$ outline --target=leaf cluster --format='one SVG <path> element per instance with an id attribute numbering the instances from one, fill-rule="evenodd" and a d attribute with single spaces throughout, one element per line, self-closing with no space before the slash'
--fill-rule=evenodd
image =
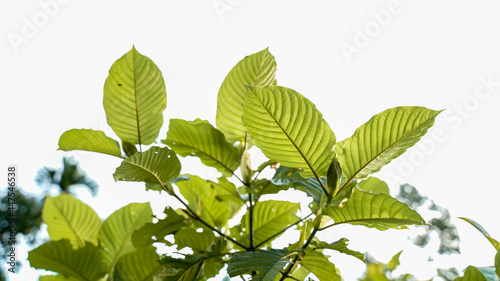
<path id="1" fill-rule="evenodd" d="M 226 264 L 229 277 L 250 276 L 252 280 L 308 280 L 312 275 L 321 280 L 341 280 L 341 272 L 329 258 L 328 251 L 336 251 L 366 262 L 362 253 L 349 249 L 347 237 L 330 244 L 319 240 L 315 235 L 341 224 L 360 225 L 380 230 L 405 228 L 409 225 L 426 224 L 421 216 L 407 205 L 390 196 L 386 184 L 374 177 L 368 178 L 420 140 L 432 125 L 440 112 L 422 107 L 405 106 L 388 109 L 375 115 L 357 129 L 351 137 L 338 142 L 332 129 L 314 103 L 295 90 L 278 85 L 276 79 L 277 63 L 268 48 L 244 58 L 233 67 L 221 85 L 217 99 L 216 127 L 200 118 L 190 121 L 171 118 L 166 138 L 157 143 L 166 104 L 166 89 L 160 69 L 153 61 L 133 48 L 112 65 L 105 83 L 103 103 L 108 123 L 120 140 L 114 140 L 100 131 L 88 129 L 71 129 L 62 134 L 59 141 L 59 150 L 86 150 L 118 157 L 123 160 L 113 175 L 116 181 L 144 182 L 146 189 L 164 192 L 178 200 L 184 207 L 175 210 L 166 205 L 163 219 L 154 218 L 149 203 L 132 203 L 118 210 L 103 222 L 90 207 L 68 195 L 48 199 L 44 209 L 44 220 L 47 225 L 51 241 L 30 252 L 29 259 L 32 267 L 54 271 L 60 275 L 42 277 L 41 280 L 205 280 L 217 275 Z M 205 166 L 215 168 L 221 175 L 217 182 L 182 173 L 180 157 L 198 157 Z M 300 204 L 280 200 L 276 194 L 289 188 L 301 191 L 312 200 L 309 210 L 300 210 Z M 299 240 L 285 248 L 275 249 L 272 242 L 290 229 L 300 229 Z M 269 159 L 253 170 L 249 151 L 253 146 Z M 180 252 L 159 255 L 153 245 L 175 245 Z M 275 169 L 273 178 L 260 177 L 264 169 Z M 182 252 L 187 247 L 191 252 Z"/>

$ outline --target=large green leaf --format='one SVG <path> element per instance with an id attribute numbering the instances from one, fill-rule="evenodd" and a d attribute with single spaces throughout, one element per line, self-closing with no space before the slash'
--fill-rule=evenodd
<path id="1" fill-rule="evenodd" d="M 198 156 L 204 165 L 215 168 L 225 176 L 230 177 L 234 171 L 238 168 L 240 156 L 238 149 L 227 142 L 223 134 L 206 121 L 198 119 L 190 122 L 179 119 L 171 119 L 166 139 L 161 141 L 174 149 L 177 154 L 184 157 L 189 156 Z"/>
<path id="2" fill-rule="evenodd" d="M 269 250 L 263 250 L 255 252 L 245 252 L 235 253 L 229 262 L 227 270 L 228 274 L 233 277 L 254 271 L 258 271 L 259 273 L 251 278 L 254 281 L 259 281 L 263 280 L 268 281 L 274 281 L 276 276 L 283 267 L 287 264 L 289 259 L 287 258 L 288 252 L 284 250 L 271 249 Z"/>
<path id="3" fill-rule="evenodd" d="M 457 281 L 487 281 L 487 280 L 481 272 L 480 270 L 473 266 L 469 266 L 465 269 L 464 276 L 462 277 L 458 277 L 454 280 Z"/>
<path id="4" fill-rule="evenodd" d="M 147 145 L 153 143 L 157 138 L 163 123 L 163 112 L 166 107 L 166 96 L 165 83 L 161 72 L 151 59 L 141 54 L 134 47 L 114 63 L 109 71 L 104 87 L 104 94 L 103 103 L 108 123 L 119 138 L 123 141 L 133 144 L 143 144 Z"/>
<path id="5" fill-rule="evenodd" d="M 249 87 L 243 110 L 242 120 L 254 142 L 269 159 L 278 161 L 282 165 L 294 168 L 300 168 L 305 171 L 301 175 L 305 178 L 313 176 L 318 178 L 326 175 L 334 154 L 332 150 L 336 140 L 333 132 L 313 103 L 294 90 L 279 86 Z"/>
<path id="6" fill-rule="evenodd" d="M 145 152 L 139 152 L 124 160 L 116 170 L 113 176 L 115 180 L 126 181 L 136 181 L 145 182 L 151 184 L 158 184 L 171 192 L 171 188 L 168 182 L 174 179 L 178 176 L 181 169 L 181 164 L 175 153 L 167 148 L 152 147 Z"/>
<path id="7" fill-rule="evenodd" d="M 334 264 L 329 261 L 327 256 L 322 253 L 313 251 L 307 253 L 300 263 L 301 267 L 305 267 L 308 271 L 313 273 L 319 280 L 340 281 L 341 279 Z"/>
<path id="8" fill-rule="evenodd" d="M 440 112 L 421 107 L 396 107 L 384 111 L 374 116 L 366 123 L 359 127 L 351 137 L 343 141 L 343 145 L 338 145 L 335 147 L 342 170 L 344 176 L 348 179 L 346 183 L 355 178 L 361 179 L 366 177 L 370 174 L 377 172 L 385 165 L 402 154 L 409 148 L 419 141 L 421 137 L 425 135 L 427 131 L 434 123 L 435 118 Z"/>
<path id="9" fill-rule="evenodd" d="M 364 262 L 366 261 L 363 253 L 357 251 L 351 250 L 348 247 L 348 242 L 349 240 L 345 238 L 341 238 L 341 239 L 337 241 L 332 243 L 328 243 L 323 241 L 312 241 L 311 245 L 313 250 L 320 249 L 326 249 L 338 251 L 338 252 L 353 256 L 360 260 Z"/>
<path id="10" fill-rule="evenodd" d="M 275 78 L 276 72 L 276 64 L 274 56 L 266 48 L 260 52 L 247 56 L 243 59 L 234 67 L 230 71 L 223 82 L 220 88 L 217 99 L 217 105 L 216 124 L 218 129 L 223 132 L 227 139 L 232 142 L 237 140 L 241 141 L 245 141 L 246 129 L 241 121 L 242 108 L 245 98 L 246 89 L 245 84 L 253 86 L 265 86 L 278 84 Z"/>
<path id="11" fill-rule="evenodd" d="M 493 246 L 496 250 L 500 250 L 500 242 L 490 236 L 489 234 L 480 224 L 473 220 L 468 218 L 462 217 L 458 217 L 461 219 L 467 222 L 476 228 Z"/>
<path id="12" fill-rule="evenodd" d="M 182 196 L 189 202 L 189 206 L 194 210 L 209 224 L 219 227 L 225 226 L 228 220 L 240 209 L 244 202 L 238 197 L 230 195 L 225 187 L 222 187 L 218 184 L 201 178 L 197 176 L 190 176 L 190 181 L 180 181 L 176 183 Z"/>
<path id="13" fill-rule="evenodd" d="M 174 234 L 176 232 L 180 229 L 188 225 L 188 223 L 191 219 L 178 214 L 172 209 L 170 207 L 166 207 L 164 212 L 166 215 L 165 219 L 162 219 L 155 223 L 147 223 L 141 228 L 133 233 L 132 238 L 133 243 L 135 247 L 150 245 L 154 242 L 165 242 L 164 237 L 170 234 Z M 152 236 L 156 236 L 156 240 L 152 240 Z"/>
<path id="14" fill-rule="evenodd" d="M 116 265 L 114 277 L 116 281 L 153 281 L 153 277 L 160 271 L 161 267 L 158 261 L 159 257 L 154 247 L 150 246 L 138 248 L 134 251 L 121 256 Z"/>
<path id="15" fill-rule="evenodd" d="M 87 281 L 96 281 L 106 273 L 106 268 L 101 251 L 99 248 L 90 243 L 85 243 L 85 246 L 74 250 L 69 241 L 67 240 L 60 240 L 56 241 L 50 241 L 43 244 L 37 248 L 29 252 L 28 259 L 32 268 L 43 269 L 56 272 L 82 280 Z"/>
<path id="16" fill-rule="evenodd" d="M 146 223 L 151 222 L 153 217 L 152 210 L 149 203 L 131 203 L 119 209 L 109 216 L 104 222 L 99 232 L 99 238 L 101 247 L 104 249 L 104 257 L 110 272 L 113 272 L 118 259 L 125 254 L 134 251 L 135 248 L 132 242 L 132 235 L 134 231 L 143 227 Z"/>
<path id="17" fill-rule="evenodd" d="M 400 228 L 407 225 L 422 225 L 426 223 L 419 214 L 407 205 L 393 198 L 387 194 L 374 194 L 359 190 L 350 195 L 352 197 L 340 206 L 331 206 L 323 209 L 323 213 L 331 217 L 334 221 L 334 225 L 345 223 L 357 225 L 363 225 L 369 227 L 374 227 L 380 230 L 384 230 L 390 228 Z"/>
<path id="18" fill-rule="evenodd" d="M 98 131 L 89 129 L 72 129 L 63 133 L 60 138 L 58 143 L 59 147 L 58 150 L 66 151 L 77 150 L 82 150 L 102 153 L 107 154 L 114 156 L 121 157 L 121 153 L 119 143 L 115 140 L 108 137 L 102 131 Z"/>
<path id="19" fill-rule="evenodd" d="M 42 212 L 42 217 L 47 226 L 47 230 L 51 240 L 68 239 L 74 248 L 83 247 L 86 241 L 91 242 L 97 246 L 97 235 L 102 224 L 101 220 L 92 208 L 75 198 L 71 195 L 67 194 L 62 194 L 56 197 L 47 196 Z"/>
<path id="20" fill-rule="evenodd" d="M 279 233 L 279 232 L 290 224 L 295 222 L 299 219 L 296 214 L 300 206 L 300 203 L 293 203 L 285 201 L 278 201 L 270 200 L 261 202 L 255 205 L 253 211 L 254 245 L 257 245 L 269 238 Z M 231 229 L 232 235 L 237 238 L 237 240 L 247 245 L 250 245 L 249 234 L 249 213 L 247 212 L 243 217 L 240 224 Z"/>

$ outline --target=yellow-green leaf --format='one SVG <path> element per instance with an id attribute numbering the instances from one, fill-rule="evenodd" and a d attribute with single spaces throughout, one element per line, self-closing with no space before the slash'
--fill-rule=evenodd
<path id="1" fill-rule="evenodd" d="M 83 247 L 87 241 L 97 245 L 97 235 L 101 226 L 102 222 L 93 209 L 79 200 L 68 194 L 62 194 L 56 197 L 47 196 L 42 212 L 42 217 L 47 226 L 47 230 L 52 241 L 63 239 L 68 239 L 74 248 Z"/>
<path id="2" fill-rule="evenodd" d="M 166 93 L 164 80 L 161 72 L 152 60 L 141 54 L 134 47 L 114 63 L 109 71 L 104 87 L 104 94 L 103 103 L 108 123 L 119 138 L 123 141 L 133 144 L 142 144 L 149 145 L 155 141 L 163 124 L 163 112 L 166 107 Z"/>
<path id="3" fill-rule="evenodd" d="M 409 225 L 422 225 L 426 223 L 419 214 L 407 205 L 393 198 L 387 194 L 374 194 L 358 190 L 352 194 L 350 199 L 338 206 L 331 206 L 324 208 L 323 213 L 331 217 L 334 221 L 334 225 L 345 223 L 357 225 L 363 225 L 369 227 L 374 227 L 380 230 L 384 230 L 390 228 L 400 228 Z"/>
<path id="4" fill-rule="evenodd" d="M 409 148 L 418 142 L 420 139 L 434 123 L 435 118 L 442 111 L 436 111 L 428 109 L 424 107 L 396 107 L 384 111 L 374 116 L 366 123 L 359 127 L 351 137 L 343 141 L 343 145 L 338 145 L 335 147 L 342 170 L 343 174 L 347 179 L 346 184 L 355 178 L 360 179 L 364 178 L 373 173 L 377 172 L 385 165 L 402 154 Z"/>
<path id="5" fill-rule="evenodd" d="M 184 157 L 189 156 L 195 156 L 200 158 L 201 162 L 207 166 L 214 167 L 225 176 L 230 177 L 234 171 L 238 168 L 239 164 L 240 154 L 237 148 L 227 142 L 223 134 L 206 121 L 198 119 L 191 122 L 179 119 L 171 119 L 166 139 L 161 141 L 173 149 L 178 154 Z"/>
<path id="6" fill-rule="evenodd" d="M 159 257 L 154 247 L 150 246 L 146 247 L 142 247 L 135 250 L 122 256 L 117 262 L 114 275 L 115 281 L 154 281 L 153 277 L 160 271 L 161 267 L 158 261 Z"/>
<path id="7" fill-rule="evenodd" d="M 243 110 L 242 120 L 254 142 L 269 159 L 277 161 L 284 166 L 303 169 L 302 177 L 306 178 L 314 176 L 318 179 L 326 174 L 334 155 L 332 149 L 336 139 L 333 132 L 313 103 L 294 90 L 278 86 L 267 86 L 265 87 L 249 87 Z"/>
<path id="8" fill-rule="evenodd" d="M 114 156 L 121 157 L 121 153 L 119 143 L 115 140 L 108 137 L 102 131 L 98 131 L 89 129 L 72 129 L 63 133 L 60 138 L 58 143 L 59 147 L 58 150 L 66 151 L 79 150 L 89 151 L 93 152 L 97 152 L 107 154 Z"/>
<path id="9" fill-rule="evenodd" d="M 265 86 L 278 84 L 275 78 L 276 72 L 276 64 L 274 56 L 266 48 L 260 52 L 247 56 L 243 59 L 234 67 L 230 71 L 223 82 L 220 88 L 217 99 L 217 105 L 216 124 L 218 129 L 223 132 L 227 139 L 233 143 L 237 140 L 244 142 L 246 130 L 241 121 L 242 108 L 245 98 L 246 89 L 245 84 L 253 86 Z"/>

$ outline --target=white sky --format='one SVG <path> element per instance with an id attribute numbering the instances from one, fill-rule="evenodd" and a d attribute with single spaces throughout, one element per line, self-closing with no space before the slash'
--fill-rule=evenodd
<path id="1" fill-rule="evenodd" d="M 438 204 L 449 209 L 453 217 L 464 216 L 480 222 L 495 238 L 500 239 L 499 209 L 500 188 L 496 180 L 499 171 L 500 107 L 500 22 L 498 1 L 393 1 L 266 1 L 220 0 L 194 1 L 105 1 L 49 0 L 31 1 L 1 0 L 0 5 L 0 78 L 2 86 L 2 106 L 0 113 L 2 154 L 0 180 L 6 185 L 6 166 L 13 164 L 18 168 L 18 185 L 31 192 L 39 191 L 33 181 L 36 171 L 44 166 L 58 167 L 63 155 L 74 155 L 86 172 L 101 185 L 99 195 L 95 200 L 83 191 L 79 196 L 103 217 L 132 201 L 152 201 L 155 208 L 162 209 L 168 197 L 144 192 L 141 184 L 113 182 L 112 174 L 120 161 L 111 157 L 90 153 L 67 153 L 56 151 L 59 136 L 70 128 L 87 128 L 105 131 L 108 136 L 117 138 L 106 124 L 101 92 L 111 64 L 135 45 L 138 51 L 152 59 L 164 73 L 167 90 L 167 109 L 163 115 L 166 121 L 158 139 L 165 139 L 169 118 L 205 119 L 215 124 L 216 100 L 218 89 L 228 71 L 243 57 L 269 47 L 278 64 L 277 84 L 297 90 L 316 104 L 340 141 L 349 136 L 373 115 L 393 106 L 415 105 L 447 110 L 437 118 L 435 126 L 426 137 L 426 146 L 414 148 L 382 170 L 378 176 L 388 181 L 393 195 L 397 193 L 399 183 L 409 183 Z M 385 262 L 406 243 L 408 232 L 387 232 L 365 231 L 360 228 L 340 227 L 323 236 L 328 239 L 349 238 L 353 249 L 370 251 L 375 258 Z M 484 266 L 493 264 L 494 250 L 483 237 L 464 222 L 454 219 L 462 239 L 461 246 L 463 254 L 459 259 L 445 256 L 439 259 L 438 266 L 463 268 L 466 264 Z M 435 273 L 421 270 L 428 265 L 427 255 L 414 249 L 402 254 L 403 269 L 427 279 Z M 349 281 L 360 275 L 363 265 L 341 255 L 336 263 Z M 198 161 L 185 161 L 183 172 L 196 173 L 200 166 Z M 212 179 L 218 174 L 213 171 L 202 170 L 201 175 Z"/>

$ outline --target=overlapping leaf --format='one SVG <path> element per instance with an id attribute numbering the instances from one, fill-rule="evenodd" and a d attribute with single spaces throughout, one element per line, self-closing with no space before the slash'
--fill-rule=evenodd
<path id="1" fill-rule="evenodd" d="M 63 239 L 68 239 L 74 248 L 85 246 L 85 241 L 91 242 L 97 246 L 97 235 L 102 224 L 101 220 L 92 208 L 75 198 L 71 195 L 67 194 L 62 194 L 56 197 L 47 196 L 42 212 L 42 217 L 47 226 L 47 230 L 52 241 Z"/>
<path id="2" fill-rule="evenodd" d="M 296 214 L 300 206 L 300 203 L 293 203 L 285 201 L 278 201 L 270 200 L 261 202 L 255 205 L 253 212 L 254 245 L 258 245 L 262 242 L 276 234 L 290 224 L 299 220 Z M 248 228 L 249 230 L 249 213 L 247 212 L 243 217 L 240 225 L 238 225 L 231 229 L 232 236 L 236 236 L 237 240 L 247 245 L 250 245 Z"/>
<path id="3" fill-rule="evenodd" d="M 209 246 L 211 245 L 215 238 L 214 232 L 206 228 L 202 228 L 202 231 L 199 233 L 197 229 L 191 228 L 185 228 L 185 229 L 178 230 L 174 236 L 176 245 L 178 250 L 188 247 L 192 249 L 194 253 L 198 253 L 202 251 L 206 251 Z"/>
<path id="4" fill-rule="evenodd" d="M 114 63 L 109 71 L 104 87 L 104 94 L 103 103 L 108 123 L 119 138 L 123 141 L 133 144 L 143 144 L 147 145 L 152 143 L 156 140 L 163 123 L 163 112 L 166 107 L 166 95 L 164 79 L 159 69 L 152 60 L 141 54 L 134 47 Z"/>
<path id="5" fill-rule="evenodd" d="M 322 253 L 313 251 L 307 253 L 300 263 L 301 267 L 305 267 L 308 271 L 313 273 L 319 280 L 340 281 L 341 279 L 334 264 L 329 261 L 327 256 Z"/>
<path id="6" fill-rule="evenodd" d="M 89 151 L 102 153 L 107 154 L 114 156 L 121 157 L 121 153 L 119 143 L 115 140 L 106 136 L 103 131 L 99 131 L 88 129 L 72 129 L 63 133 L 60 138 L 58 143 L 59 147 L 58 150 L 66 151 L 79 150 Z"/>
<path id="7" fill-rule="evenodd" d="M 276 73 L 276 64 L 274 56 L 266 48 L 260 52 L 247 56 L 243 59 L 234 67 L 230 71 L 223 82 L 220 88 L 217 99 L 217 105 L 216 124 L 218 129 L 223 132 L 227 139 L 233 143 L 237 140 L 244 141 L 246 132 L 246 128 L 241 121 L 242 108 L 245 98 L 246 89 L 245 84 L 253 86 L 265 86 L 277 84 L 275 77 Z"/>
<path id="8" fill-rule="evenodd" d="M 362 261 L 365 262 L 364 254 L 360 252 L 352 250 L 348 248 L 348 243 L 349 239 L 343 238 L 333 243 L 329 243 L 322 241 L 318 241 L 320 242 L 314 241 L 311 244 L 311 245 L 313 249 L 326 249 L 338 251 L 338 252 L 353 256 Z"/>
<path id="9" fill-rule="evenodd" d="M 159 263 L 163 265 L 163 268 L 157 276 L 155 280 L 168 281 L 188 281 L 199 280 L 202 274 L 205 263 L 194 258 L 189 256 L 183 259 L 178 259 L 166 256 L 161 259 Z"/>
<path id="10" fill-rule="evenodd" d="M 139 152 L 124 160 L 116 170 L 113 176 L 115 180 L 126 181 L 137 181 L 161 185 L 168 189 L 169 187 L 168 182 L 174 179 L 178 176 L 181 169 L 181 165 L 175 153 L 167 148 L 152 147 L 145 152 Z"/>
<path id="11" fill-rule="evenodd" d="M 31 267 L 41 269 L 57 272 L 64 275 L 73 277 L 85 281 L 95 281 L 104 276 L 106 269 L 101 250 L 96 246 L 90 243 L 85 243 L 85 246 L 74 250 L 69 241 L 64 239 L 62 240 L 54 241 L 50 241 L 29 252 L 28 261 L 29 259 Z"/>
<path id="12" fill-rule="evenodd" d="M 323 213 L 331 217 L 334 221 L 334 225 L 344 223 L 348 223 L 358 225 L 363 225 L 369 227 L 374 227 L 380 230 L 384 230 L 390 228 L 400 228 L 407 225 L 421 225 L 425 223 L 421 216 L 407 205 L 398 201 L 387 194 L 373 194 L 358 190 L 352 194 L 350 199 L 345 202 L 342 206 L 331 206 L 323 209 Z"/>
<path id="13" fill-rule="evenodd" d="M 336 140 L 333 132 L 313 103 L 294 90 L 278 86 L 254 87 L 249 87 L 243 108 L 242 120 L 254 142 L 269 159 L 278 161 L 282 165 L 294 168 L 300 168 L 305 171 L 301 175 L 305 178 L 314 176 L 318 178 L 326 175 L 329 166 L 334 156 L 332 149 Z"/>
<path id="14" fill-rule="evenodd" d="M 435 118 L 440 112 L 421 107 L 396 107 L 384 111 L 374 116 L 366 123 L 359 127 L 351 137 L 343 141 L 343 145 L 338 145 L 335 147 L 341 166 L 343 174 L 349 181 L 355 178 L 361 179 L 380 170 L 385 165 L 402 154 L 409 148 L 419 141 L 421 137 L 425 135 L 427 131 L 434 123 Z"/>
<path id="15" fill-rule="evenodd" d="M 288 262 L 288 257 L 287 259 L 288 252 L 284 250 L 273 249 L 269 250 L 263 250 L 255 252 L 245 252 L 235 253 L 229 262 L 227 270 L 228 274 L 233 277 L 254 271 L 258 271 L 258 274 L 252 277 L 252 280 L 257 281 L 274 281 L 279 272 Z"/>
<path id="16" fill-rule="evenodd" d="M 153 277 L 160 271 L 161 267 L 158 261 L 159 257 L 154 247 L 150 246 L 148 247 L 144 247 L 138 248 L 132 252 L 126 254 L 121 257 L 118 261 L 115 269 L 114 280 L 119 281 L 153 281 Z"/>
<path id="17" fill-rule="evenodd" d="M 378 194 L 382 193 L 389 194 L 389 189 L 388 184 L 383 181 L 375 177 L 368 177 L 368 178 L 358 183 L 358 187 L 362 190 L 373 193 Z"/>
<path id="18" fill-rule="evenodd" d="M 495 271 L 498 277 L 500 278 L 500 250 L 498 250 L 496 255 L 495 256 L 495 263 L 494 261 L 495 267 Z"/>
<path id="19" fill-rule="evenodd" d="M 173 234 L 183 227 L 187 226 L 190 219 L 178 214 L 171 208 L 167 207 L 164 212 L 166 215 L 165 219 L 162 219 L 155 223 L 147 223 L 141 228 L 133 233 L 132 238 L 133 243 L 135 247 L 150 245 L 154 242 L 164 242 L 164 237 L 170 234 Z M 156 237 L 155 241 L 152 240 L 152 236 Z"/>
<path id="20" fill-rule="evenodd" d="M 134 231 L 143 227 L 146 223 L 151 222 L 153 217 L 152 210 L 149 203 L 132 203 L 119 209 L 109 216 L 104 222 L 99 232 L 99 238 L 101 246 L 104 250 L 104 257 L 109 268 L 109 272 L 113 272 L 114 267 L 120 257 L 135 250 L 132 241 L 132 235 Z"/>
<path id="21" fill-rule="evenodd" d="M 207 166 L 214 167 L 225 176 L 230 177 L 234 171 L 238 168 L 240 156 L 238 149 L 227 142 L 223 134 L 209 123 L 199 119 L 190 122 L 179 119 L 171 119 L 166 139 L 161 141 L 174 149 L 177 154 L 184 157 L 189 156 L 195 156 L 200 158 L 201 162 Z"/>
<path id="22" fill-rule="evenodd" d="M 240 209 L 243 204 L 241 198 L 232 195 L 227 188 L 213 182 L 204 180 L 197 176 L 190 176 L 190 181 L 180 181 L 176 183 L 182 196 L 189 202 L 189 206 L 194 210 L 209 224 L 219 227 L 224 227 L 229 218 L 230 218 Z M 228 182 L 224 182 L 223 185 L 232 184 Z"/>
<path id="23" fill-rule="evenodd" d="M 39 281 L 77 281 L 81 280 L 73 277 L 65 276 L 60 274 L 58 275 L 49 275 L 41 276 L 39 277 Z"/>

